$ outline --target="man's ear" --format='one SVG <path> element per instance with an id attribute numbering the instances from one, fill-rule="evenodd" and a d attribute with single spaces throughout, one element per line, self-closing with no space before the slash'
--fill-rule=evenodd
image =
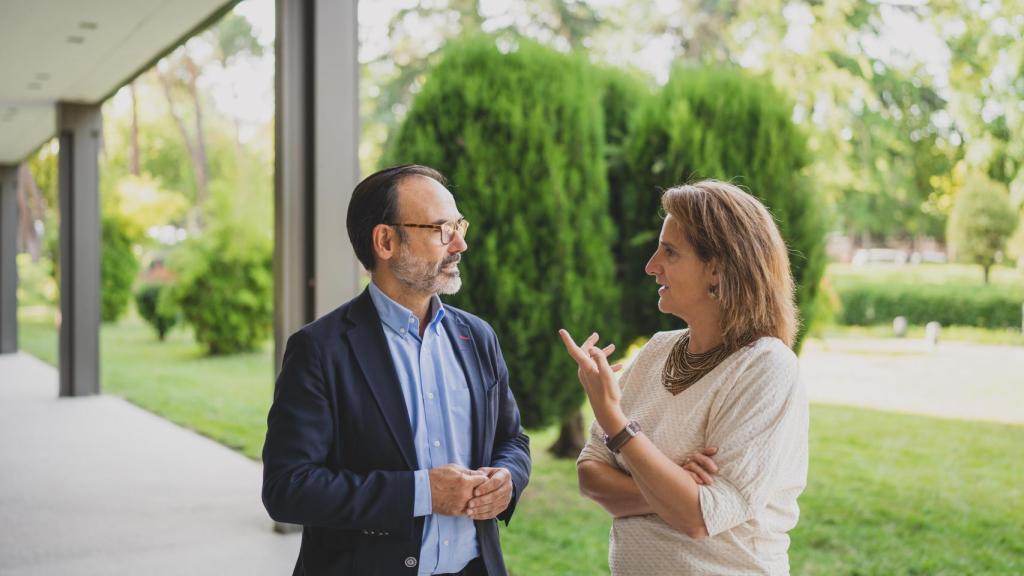
<path id="1" fill-rule="evenodd" d="M 395 257 L 398 253 L 399 238 L 394 227 L 384 224 L 379 224 L 372 230 L 372 245 L 374 253 L 377 259 L 381 261 L 389 260 Z"/>

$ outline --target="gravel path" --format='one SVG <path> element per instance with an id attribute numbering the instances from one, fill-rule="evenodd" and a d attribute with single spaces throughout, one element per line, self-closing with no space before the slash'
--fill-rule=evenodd
<path id="1" fill-rule="evenodd" d="M 1024 425 L 1024 347 L 970 344 L 961 342 L 940 342 L 933 351 L 923 340 L 877 339 L 808 340 L 801 355 L 801 374 L 813 402 L 853 405 L 877 409 L 974 420 L 985 420 Z"/>

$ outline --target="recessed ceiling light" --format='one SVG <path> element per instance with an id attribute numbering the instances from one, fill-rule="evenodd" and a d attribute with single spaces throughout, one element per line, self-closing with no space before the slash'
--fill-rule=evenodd
<path id="1" fill-rule="evenodd" d="M 85 37 L 72 35 L 67 37 L 67 42 L 71 44 L 80 44 L 84 43 L 84 38 Z"/>
<path id="2" fill-rule="evenodd" d="M 98 24 L 95 22 L 87 21 L 83 21 L 79 23 L 79 28 L 86 30 L 95 30 L 98 28 Z"/>

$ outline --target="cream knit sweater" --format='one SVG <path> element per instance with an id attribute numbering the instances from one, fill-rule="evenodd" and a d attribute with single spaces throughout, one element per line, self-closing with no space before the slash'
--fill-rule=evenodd
<path id="1" fill-rule="evenodd" d="M 614 519 L 610 535 L 609 564 L 613 575 L 636 576 L 719 574 L 789 574 L 787 532 L 796 525 L 799 514 L 797 498 L 806 485 L 808 454 L 808 400 L 798 376 L 798 361 L 790 349 L 777 338 L 762 338 L 734 353 L 688 389 L 674 397 L 660 383 L 663 365 L 681 331 L 656 333 L 621 374 L 622 406 L 627 417 L 637 421 L 646 435 L 670 459 L 680 464 L 689 453 L 712 445 L 720 448 L 714 458 L 720 469 L 712 486 L 699 486 L 699 501 L 709 537 L 697 541 L 673 529 L 656 514 Z M 596 423 L 578 461 L 593 460 L 604 462 L 630 473 L 622 458 L 611 453 L 602 442 L 603 432 Z"/>

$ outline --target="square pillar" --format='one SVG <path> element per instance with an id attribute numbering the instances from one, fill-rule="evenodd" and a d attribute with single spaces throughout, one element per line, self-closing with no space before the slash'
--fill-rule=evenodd
<path id="1" fill-rule="evenodd" d="M 59 242 L 61 319 L 59 339 L 59 367 L 60 397 L 99 394 L 100 265 L 100 218 L 98 157 L 100 149 L 101 119 L 101 106 L 60 102 L 57 107 L 57 120 L 59 143 L 58 175 L 59 179 L 60 238 Z"/>
<path id="2" fill-rule="evenodd" d="M 17 166 L 0 166 L 0 354 L 14 353 L 18 350 L 17 313 L 17 267 L 16 262 L 18 222 L 17 187 Z"/>
<path id="3" fill-rule="evenodd" d="M 350 195 L 359 178 L 358 159 L 359 121 L 358 92 L 358 28 L 356 0 L 277 0 L 276 71 L 275 238 L 274 270 L 275 290 L 275 371 L 279 369 L 287 337 L 307 323 L 337 307 L 358 294 L 360 266 L 350 246 L 344 222 Z"/>

